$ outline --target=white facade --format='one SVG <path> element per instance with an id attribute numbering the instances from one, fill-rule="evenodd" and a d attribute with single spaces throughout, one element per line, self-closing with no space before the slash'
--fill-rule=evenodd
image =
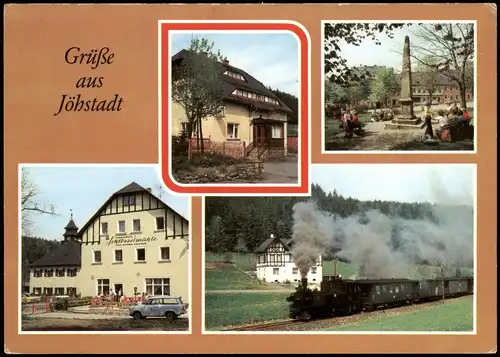
<path id="1" fill-rule="evenodd" d="M 259 252 L 257 256 L 256 273 L 259 280 L 278 283 L 296 283 L 300 282 L 301 276 L 299 271 L 292 259 L 289 246 L 280 239 L 274 239 L 268 246 L 264 252 Z M 307 277 L 309 286 L 320 285 L 322 278 L 322 258 L 319 254 L 316 265 L 311 268 Z"/>

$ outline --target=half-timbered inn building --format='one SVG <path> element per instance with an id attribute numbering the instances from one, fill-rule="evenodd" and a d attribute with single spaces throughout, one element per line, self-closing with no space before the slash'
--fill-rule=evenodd
<path id="1" fill-rule="evenodd" d="M 280 283 L 291 282 L 300 282 L 301 278 L 299 270 L 293 261 L 291 252 L 293 243 L 293 239 L 285 239 L 276 237 L 272 234 L 271 237 L 265 241 L 253 251 L 255 252 L 257 261 L 256 268 L 258 279 L 263 281 Z M 312 284 L 320 284 L 322 277 L 322 258 L 319 254 L 315 266 L 311 267 L 307 277 L 308 281 Z"/>
<path id="2" fill-rule="evenodd" d="M 211 118 L 203 122 L 203 137 L 219 143 L 226 143 L 227 148 L 236 145 L 244 149 L 245 155 L 252 155 L 252 152 L 267 152 L 271 156 L 282 154 L 287 155 L 287 127 L 288 115 L 293 111 L 262 83 L 248 73 L 241 69 L 230 65 L 227 59 L 222 62 L 224 83 L 223 88 L 223 104 L 218 118 Z M 184 109 L 179 103 L 173 102 L 171 116 L 172 135 L 178 135 L 188 129 L 188 121 Z M 188 51 L 183 49 L 172 57 L 172 70 L 174 73 L 188 54 Z"/>
<path id="3" fill-rule="evenodd" d="M 109 198 L 82 227 L 75 238 L 68 242 L 63 242 L 55 257 L 70 259 L 65 253 L 70 247 L 74 253 L 71 257 L 71 263 L 78 267 L 76 277 L 69 285 L 83 296 L 105 295 L 111 293 L 133 296 L 139 294 L 180 296 L 184 301 L 188 301 L 188 277 L 189 221 L 148 190 L 133 182 L 110 196 Z M 55 288 L 61 284 L 55 274 L 38 283 L 35 275 L 31 284 L 33 293 L 39 293 L 38 287 L 50 286 Z M 33 265 L 32 270 L 47 267 L 69 267 L 69 263 L 63 259 L 57 266 L 48 256 Z"/>

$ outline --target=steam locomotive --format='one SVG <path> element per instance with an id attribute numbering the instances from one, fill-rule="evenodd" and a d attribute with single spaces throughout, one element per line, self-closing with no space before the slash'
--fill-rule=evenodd
<path id="1" fill-rule="evenodd" d="M 364 311 L 372 311 L 379 308 L 389 308 L 437 299 L 470 295 L 474 293 L 474 277 L 459 277 L 424 280 L 398 279 L 370 279 L 352 280 L 333 275 L 324 275 L 319 290 L 312 290 L 307 287 L 307 279 L 302 279 L 296 291 L 285 299 L 290 302 L 289 311 L 289 317 L 293 319 L 306 320 L 335 316 L 347 315 Z"/>

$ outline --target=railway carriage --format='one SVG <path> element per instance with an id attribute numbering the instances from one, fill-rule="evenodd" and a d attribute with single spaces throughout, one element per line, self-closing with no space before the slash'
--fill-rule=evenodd
<path id="1" fill-rule="evenodd" d="M 338 276 L 324 275 L 319 290 L 310 290 L 307 286 L 307 279 L 302 279 L 295 293 L 291 294 L 287 299 L 290 303 L 290 310 L 289 317 L 293 319 L 306 320 L 332 316 L 350 314 L 355 312 L 368 311 L 382 307 L 387 308 L 442 298 L 473 294 L 473 277 L 460 277 L 440 279 L 419 280 L 403 279 L 366 279 L 356 280 L 342 279 Z"/>

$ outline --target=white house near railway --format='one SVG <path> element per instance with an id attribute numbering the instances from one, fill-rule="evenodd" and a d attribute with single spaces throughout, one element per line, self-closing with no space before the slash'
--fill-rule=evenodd
<path id="1" fill-rule="evenodd" d="M 260 246 L 256 248 L 254 252 L 257 258 L 256 271 L 258 279 L 263 281 L 279 283 L 292 282 L 300 282 L 301 278 L 299 270 L 293 261 L 291 251 L 293 242 L 292 239 L 285 239 L 276 237 L 272 234 L 270 238 L 263 242 Z M 322 258 L 319 254 L 315 266 L 311 267 L 307 277 L 309 285 L 321 284 L 322 276 Z"/>

